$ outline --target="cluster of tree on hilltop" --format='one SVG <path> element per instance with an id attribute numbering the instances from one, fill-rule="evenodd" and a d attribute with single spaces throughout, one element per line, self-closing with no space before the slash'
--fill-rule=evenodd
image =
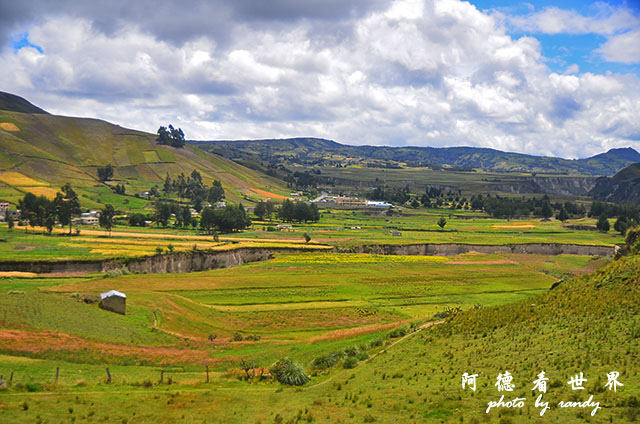
<path id="1" fill-rule="evenodd" d="M 185 137 L 184 133 L 181 128 L 175 128 L 170 124 L 168 128 L 164 126 L 160 126 L 157 132 L 158 136 L 156 139 L 157 143 L 163 145 L 167 145 L 178 148 L 182 148 L 185 144 Z"/>

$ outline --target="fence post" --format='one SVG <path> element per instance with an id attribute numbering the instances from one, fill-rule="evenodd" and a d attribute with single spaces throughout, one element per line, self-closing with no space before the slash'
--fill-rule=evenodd
<path id="1" fill-rule="evenodd" d="M 207 364 L 206 367 L 206 382 L 209 383 L 209 368 Z"/>
<path id="2" fill-rule="evenodd" d="M 58 383 L 59 375 L 59 367 L 56 367 L 56 372 L 55 381 L 56 385 Z"/>
<path id="3" fill-rule="evenodd" d="M 11 385 L 13 379 L 14 373 L 14 371 L 11 371 L 10 377 L 9 380 L 8 385 Z"/>
<path id="4" fill-rule="evenodd" d="M 111 376 L 110 372 L 108 367 L 106 368 L 107 378 L 108 376 L 107 380 L 107 384 L 111 384 L 112 379 Z"/>

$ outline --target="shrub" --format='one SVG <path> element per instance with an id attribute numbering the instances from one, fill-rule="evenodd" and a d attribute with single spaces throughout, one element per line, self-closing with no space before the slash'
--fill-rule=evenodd
<path id="1" fill-rule="evenodd" d="M 41 385 L 37 383 L 27 383 L 25 387 L 28 392 L 37 392 L 42 390 Z"/>
<path id="2" fill-rule="evenodd" d="M 368 359 L 369 357 L 369 355 L 365 352 L 360 352 L 356 357 L 359 361 L 363 361 Z"/>
<path id="3" fill-rule="evenodd" d="M 357 366 L 359 361 L 358 360 L 356 357 L 352 356 L 349 356 L 345 358 L 343 362 L 343 368 L 347 369 L 351 369 L 356 367 Z"/>
<path id="4" fill-rule="evenodd" d="M 388 335 L 389 338 L 397 338 L 405 336 L 408 332 L 408 328 L 406 326 L 402 326 L 395 329 L 391 331 Z"/>
<path id="5" fill-rule="evenodd" d="M 320 356 L 315 358 L 312 362 L 311 367 L 313 369 L 326 369 L 331 367 L 335 365 L 343 356 L 343 352 L 335 352 L 329 354 Z"/>
<path id="6" fill-rule="evenodd" d="M 351 346 L 346 348 L 345 348 L 344 352 L 346 356 L 354 357 L 358 355 L 360 353 L 360 349 L 356 346 Z"/>
<path id="7" fill-rule="evenodd" d="M 237 332 L 233 334 L 232 340 L 235 341 L 242 341 L 243 339 L 243 335 Z"/>
<path id="8" fill-rule="evenodd" d="M 307 383 L 310 379 L 301 365 L 288 358 L 283 358 L 270 367 L 270 372 L 276 379 L 278 381 L 283 384 L 301 386 Z"/>

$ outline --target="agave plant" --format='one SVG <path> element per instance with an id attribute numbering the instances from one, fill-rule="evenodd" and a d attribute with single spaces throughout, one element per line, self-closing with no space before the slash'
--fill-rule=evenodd
<path id="1" fill-rule="evenodd" d="M 310 377 L 306 373 L 303 367 L 289 358 L 283 358 L 270 367 L 270 373 L 282 384 L 301 386 L 310 381 Z"/>

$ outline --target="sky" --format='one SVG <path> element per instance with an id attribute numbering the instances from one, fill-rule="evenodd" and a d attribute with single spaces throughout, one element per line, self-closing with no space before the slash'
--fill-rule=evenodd
<path id="1" fill-rule="evenodd" d="M 321 137 L 352 145 L 476 146 L 532 154 L 572 158 L 587 157 L 616 147 L 632 147 L 640 151 L 640 0 L 597 1 L 417 0 L 268 0 L 203 1 L 112 0 L 104 3 L 69 0 L 0 0 L 0 90 L 16 94 L 54 114 L 100 118 L 125 127 L 155 132 L 161 124 L 182 127 L 188 139 L 202 140 L 300 137 Z"/>

